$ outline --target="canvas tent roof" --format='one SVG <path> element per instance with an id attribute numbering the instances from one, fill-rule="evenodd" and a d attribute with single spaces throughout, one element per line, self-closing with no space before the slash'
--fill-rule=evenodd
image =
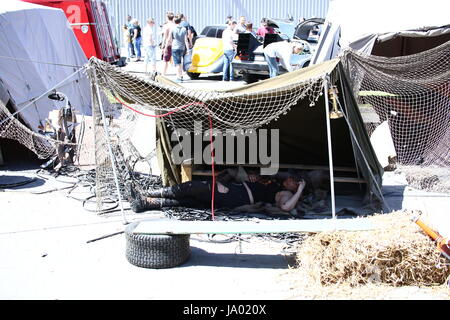
<path id="1" fill-rule="evenodd" d="M 448 15 L 449 9 L 448 1 L 442 0 L 430 0 L 425 2 L 420 0 L 403 0 L 393 1 L 389 0 L 369 1 L 347 0 L 331 0 L 318 48 L 312 60 L 315 64 L 336 57 L 341 49 L 350 48 L 366 53 L 371 54 L 375 41 L 386 41 L 393 37 L 401 35 L 412 37 L 427 37 L 450 33 L 450 19 Z"/>
<path id="2" fill-rule="evenodd" d="M 88 62 L 73 32 L 68 25 L 66 17 L 62 10 L 37 5 L 16 0 L 3 0 L 0 9 L 0 75 L 5 87 L 9 92 L 19 110 L 33 99 L 38 97 L 72 74 L 79 68 L 75 66 L 82 66 Z M 80 72 L 58 89 L 69 97 L 72 105 L 80 112 L 84 114 L 91 114 L 90 87 L 86 76 Z M 21 112 L 21 117 L 33 130 L 37 130 L 42 120 L 48 117 L 49 111 L 58 109 L 61 105 L 44 97 Z"/>

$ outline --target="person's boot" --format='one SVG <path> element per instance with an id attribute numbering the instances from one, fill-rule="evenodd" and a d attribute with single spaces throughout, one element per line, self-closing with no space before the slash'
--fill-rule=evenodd
<path id="1" fill-rule="evenodd" d="M 161 209 L 161 204 L 160 199 L 150 198 L 139 198 L 141 197 L 134 199 L 131 203 L 131 210 L 136 213 L 145 212 L 143 211 Z"/>
<path id="2" fill-rule="evenodd" d="M 149 197 L 154 198 L 161 198 L 174 199 L 175 197 L 175 195 L 171 187 L 166 187 L 168 188 L 163 188 L 155 190 L 148 191 L 147 194 Z"/>
<path id="3" fill-rule="evenodd" d="M 131 208 L 133 212 L 138 213 L 143 212 L 149 210 L 156 210 L 160 209 L 164 207 L 175 207 L 180 206 L 180 203 L 176 200 L 172 199 L 158 198 L 136 198 L 131 204 Z"/>

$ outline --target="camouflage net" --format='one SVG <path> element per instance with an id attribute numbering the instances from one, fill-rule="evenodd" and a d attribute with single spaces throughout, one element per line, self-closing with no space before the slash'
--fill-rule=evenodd
<path id="1" fill-rule="evenodd" d="M 430 191 L 450 192 L 448 187 L 445 183 L 450 175 L 450 41 L 437 47 L 417 54 L 391 58 L 364 55 L 355 51 L 350 50 L 345 52 L 342 59 L 349 77 L 362 114 L 374 114 L 379 118 L 366 123 L 366 128 L 370 136 L 383 121 L 388 122 L 396 154 L 396 161 L 405 168 L 407 179 L 411 186 Z"/>

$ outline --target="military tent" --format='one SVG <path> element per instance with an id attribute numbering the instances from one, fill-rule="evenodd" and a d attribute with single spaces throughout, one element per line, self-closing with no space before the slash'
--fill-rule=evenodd
<path id="1" fill-rule="evenodd" d="M 316 53 L 313 57 L 311 63 L 319 63 L 333 58 L 339 55 L 341 51 L 350 48 L 368 54 L 389 57 L 409 55 L 425 51 L 440 45 L 450 40 L 450 20 L 448 15 L 449 9 L 448 1 L 442 0 L 431 0 L 427 1 L 413 0 L 404 0 L 392 1 L 388 0 L 370 1 L 346 0 L 331 0 Z"/>

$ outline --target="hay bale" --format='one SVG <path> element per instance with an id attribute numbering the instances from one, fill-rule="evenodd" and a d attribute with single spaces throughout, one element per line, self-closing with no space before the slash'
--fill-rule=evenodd
<path id="1" fill-rule="evenodd" d="M 435 243 L 426 235 L 420 229 L 411 219 L 417 213 L 409 212 L 396 212 L 391 214 L 374 216 L 370 218 L 380 227 L 373 231 L 350 232 L 341 231 L 321 233 L 308 237 L 304 242 L 300 243 L 297 249 L 297 259 L 299 270 L 306 281 L 322 286 L 337 284 L 343 284 L 355 286 L 373 283 L 400 286 L 412 285 L 417 286 L 431 286 L 444 284 L 450 274 L 450 267 L 445 265 L 446 261 L 436 250 Z"/>

